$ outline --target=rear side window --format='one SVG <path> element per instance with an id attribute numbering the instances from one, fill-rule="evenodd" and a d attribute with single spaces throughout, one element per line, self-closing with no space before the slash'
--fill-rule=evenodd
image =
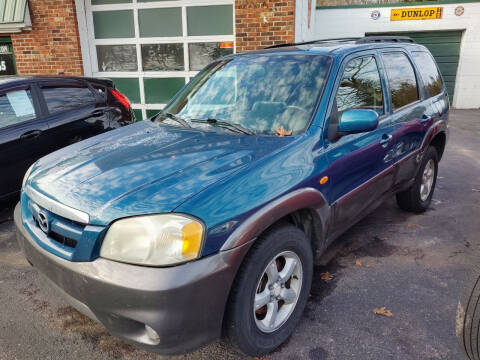
<path id="1" fill-rule="evenodd" d="M 382 56 L 386 69 L 391 96 L 393 109 L 397 109 L 419 100 L 417 81 L 413 67 L 407 56 L 403 53 L 399 52 L 390 53 L 382 54 Z"/>
<path id="2" fill-rule="evenodd" d="M 384 113 L 383 104 L 382 86 L 378 69 L 374 56 L 368 56 L 359 58 L 352 60 L 346 65 L 339 88 L 337 92 L 336 103 L 339 113 L 349 109 L 368 109 L 376 111 L 380 115 Z"/>
<path id="3" fill-rule="evenodd" d="M 86 87 L 43 87 L 42 90 L 50 114 L 68 111 L 77 108 L 95 103 L 96 100 L 92 92 Z"/>
<path id="4" fill-rule="evenodd" d="M 432 57 L 429 53 L 421 51 L 423 52 L 412 52 L 413 58 L 419 69 L 421 69 L 421 76 L 424 83 L 428 91 L 429 97 L 432 97 L 441 93 L 443 84 L 442 83 L 442 79 L 439 72 L 437 67 Z"/>
<path id="5" fill-rule="evenodd" d="M 31 94 L 29 90 L 17 90 L 0 95 L 0 129 L 34 119 L 36 116 Z"/>

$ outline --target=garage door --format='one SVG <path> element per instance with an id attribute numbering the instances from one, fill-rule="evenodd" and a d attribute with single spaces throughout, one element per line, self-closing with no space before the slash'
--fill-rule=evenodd
<path id="1" fill-rule="evenodd" d="M 89 48 L 89 59 L 93 76 L 111 78 L 119 89 L 131 100 L 137 119 L 141 119 L 158 112 L 181 87 L 202 68 L 217 57 L 232 53 L 234 49 L 233 6 L 235 0 L 178 0 L 174 1 L 134 0 L 85 0 Z"/>
<path id="2" fill-rule="evenodd" d="M 427 47 L 434 57 L 438 64 L 445 81 L 450 99 L 451 103 L 453 100 L 456 77 L 460 53 L 460 47 L 461 43 L 462 31 L 439 31 L 437 32 L 413 32 L 392 34 L 394 33 L 388 33 L 388 35 L 398 35 L 409 36 L 418 43 Z"/>

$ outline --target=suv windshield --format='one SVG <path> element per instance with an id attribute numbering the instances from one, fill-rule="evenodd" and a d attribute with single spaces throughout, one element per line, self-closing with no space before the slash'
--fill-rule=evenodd
<path id="1" fill-rule="evenodd" d="M 191 127 L 220 127 L 224 129 L 247 134 L 274 135 L 284 135 L 297 134 L 305 130 L 308 125 L 319 94 L 323 87 L 331 62 L 331 57 L 316 55 L 268 55 L 240 56 L 212 63 L 190 82 L 174 101 L 165 108 L 163 113 L 170 113 L 169 117 L 161 117 L 170 124 L 180 126 L 180 122 L 172 119 L 172 115 L 187 121 Z"/>

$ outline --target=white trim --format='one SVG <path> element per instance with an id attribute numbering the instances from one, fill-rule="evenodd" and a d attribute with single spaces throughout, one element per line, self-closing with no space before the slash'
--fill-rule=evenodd
<path id="1" fill-rule="evenodd" d="M 92 70 L 88 35 L 88 31 L 84 0 L 75 0 L 75 4 L 77 19 L 78 30 L 79 34 L 81 51 L 83 61 L 83 71 L 85 76 L 92 76 Z"/>
<path id="2" fill-rule="evenodd" d="M 181 43 L 186 41 L 190 42 L 228 42 L 235 41 L 235 36 L 231 35 L 217 35 L 213 36 L 190 36 L 168 37 L 149 37 L 121 38 L 97 39 L 94 39 L 94 45 L 120 45 L 135 44 L 170 43 Z"/>

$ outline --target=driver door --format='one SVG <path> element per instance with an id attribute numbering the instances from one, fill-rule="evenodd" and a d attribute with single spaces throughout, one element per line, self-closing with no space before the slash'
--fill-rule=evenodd
<path id="1" fill-rule="evenodd" d="M 386 154 L 391 149 L 392 130 L 386 106 L 386 85 L 381 75 L 380 63 L 375 53 L 363 53 L 346 59 L 341 69 L 336 92 L 329 115 L 326 145 L 326 154 L 329 165 L 328 173 L 330 186 L 328 202 L 332 205 L 334 213 L 331 235 L 335 237 L 364 216 L 382 200 L 384 195 L 391 189 L 394 179 L 394 170 Z M 342 135 L 337 132 L 337 126 L 344 111 L 353 109 L 370 109 L 376 111 L 379 115 L 379 124 L 377 129 L 364 133 Z"/>

